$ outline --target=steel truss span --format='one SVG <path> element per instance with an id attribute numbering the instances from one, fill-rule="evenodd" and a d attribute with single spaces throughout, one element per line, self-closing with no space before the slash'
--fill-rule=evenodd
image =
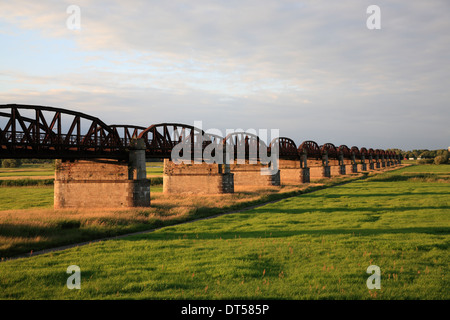
<path id="1" fill-rule="evenodd" d="M 353 147 L 349 148 L 345 145 L 336 146 L 330 142 L 320 146 L 315 141 L 309 140 L 303 141 L 298 147 L 294 141 L 287 137 L 280 137 L 273 139 L 267 146 L 257 135 L 244 132 L 236 132 L 224 137 L 208 133 L 198 128 L 180 123 L 165 123 L 153 124 L 147 127 L 143 126 L 114 124 L 108 125 L 98 118 L 79 112 L 65 109 L 46 106 L 14 104 L 0 105 L 0 158 L 16 158 L 77 159 L 104 158 L 108 159 L 127 160 L 132 141 L 136 139 L 144 139 L 146 158 L 166 158 L 171 159 L 174 147 L 180 143 L 191 148 L 184 148 L 182 152 L 188 152 L 191 159 L 203 157 L 206 147 L 210 156 L 214 156 L 216 150 L 226 151 L 235 158 L 244 151 L 246 159 L 258 159 L 262 151 L 266 151 L 265 155 L 270 155 L 277 146 L 280 159 L 299 160 L 305 155 L 309 158 L 321 160 L 325 154 L 329 159 L 336 159 L 342 156 L 346 159 L 396 159 L 400 156 L 392 152 L 379 149 Z"/>

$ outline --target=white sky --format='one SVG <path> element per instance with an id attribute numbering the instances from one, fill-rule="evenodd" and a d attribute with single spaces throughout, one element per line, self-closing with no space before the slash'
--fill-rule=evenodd
<path id="1" fill-rule="evenodd" d="M 80 111 L 98 117 L 108 124 L 131 124 L 145 126 L 162 122 L 179 122 L 193 125 L 194 121 L 203 121 L 203 129 L 279 129 L 280 135 L 290 137 L 298 144 L 305 140 L 313 140 L 320 144 L 328 142 L 368 148 L 434 149 L 450 147 L 450 18 L 450 0 L 413 1 L 388 0 L 298 1 L 265 0 L 245 1 L 223 0 L 155 1 L 92 1 L 82 0 L 60 1 L 2 1 L 0 7 L 0 104 L 15 103 L 46 105 Z M 381 30 L 369 30 L 366 26 L 367 6 L 377 4 L 381 10 Z M 65 11 L 70 4 L 81 8 L 81 30 L 69 30 L 65 24 L 70 15 Z"/>

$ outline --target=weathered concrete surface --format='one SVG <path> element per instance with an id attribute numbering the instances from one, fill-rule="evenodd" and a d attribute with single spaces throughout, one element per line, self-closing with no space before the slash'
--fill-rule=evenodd
<path id="1" fill-rule="evenodd" d="M 359 172 L 363 172 L 368 171 L 367 164 L 365 163 L 358 163 L 357 166 L 357 171 Z"/>
<path id="2" fill-rule="evenodd" d="M 314 167 L 309 167 L 310 171 L 310 177 L 311 181 L 316 180 L 318 180 L 326 178 L 331 178 L 331 171 L 330 166 L 312 166 Z"/>
<path id="3" fill-rule="evenodd" d="M 176 164 L 168 159 L 164 159 L 163 191 L 165 193 L 177 193 L 200 194 L 209 194 L 234 193 L 234 174 L 229 172 L 229 168 L 224 165 L 203 163 L 201 164 Z"/>
<path id="4" fill-rule="evenodd" d="M 301 164 L 299 160 L 290 160 L 280 159 L 279 162 L 280 180 L 280 184 L 287 185 L 296 185 L 310 182 L 310 168 L 301 168 Z"/>
<path id="5" fill-rule="evenodd" d="M 346 164 L 345 167 L 345 174 L 353 174 L 358 173 L 357 166 L 357 164 Z"/>
<path id="6" fill-rule="evenodd" d="M 234 174 L 234 185 L 239 186 L 280 186 L 280 170 L 278 169 L 275 173 L 271 174 L 264 174 L 263 171 L 268 169 L 268 166 L 259 163 L 253 164 L 245 163 L 247 164 L 230 164 L 230 172 Z"/>
<path id="7" fill-rule="evenodd" d="M 54 194 L 54 208 L 75 208 L 104 207 L 129 207 L 150 206 L 150 181 L 146 179 L 135 180 L 129 178 L 129 172 L 135 171 L 129 168 L 129 164 L 125 162 L 121 162 L 114 160 L 105 160 L 98 159 L 94 160 L 77 160 L 72 162 L 66 161 L 67 162 L 58 161 L 56 167 L 55 173 Z"/>

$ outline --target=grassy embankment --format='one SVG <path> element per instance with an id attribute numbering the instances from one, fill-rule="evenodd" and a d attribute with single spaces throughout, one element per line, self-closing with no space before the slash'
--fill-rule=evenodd
<path id="1" fill-rule="evenodd" d="M 186 224 L 166 227 L 151 233 L 107 241 L 35 257 L 2 262 L 0 268 L 0 298 L 51 299 L 267 299 L 450 299 L 449 265 L 450 221 L 449 185 L 450 166 L 416 166 L 297 196 L 250 210 Z M 381 290 L 370 290 L 365 286 L 368 275 L 365 271 L 370 264 L 381 267 Z M 81 268 L 81 290 L 68 290 L 66 268 L 73 263 Z"/>

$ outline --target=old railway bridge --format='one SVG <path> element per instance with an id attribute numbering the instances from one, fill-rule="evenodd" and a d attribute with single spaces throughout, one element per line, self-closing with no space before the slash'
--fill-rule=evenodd
<path id="1" fill-rule="evenodd" d="M 146 161 L 152 159 L 164 159 L 163 189 L 165 193 L 233 193 L 235 186 L 295 184 L 308 183 L 312 180 L 385 168 L 400 165 L 400 155 L 378 149 L 342 145 L 338 146 L 328 143 L 321 145 L 309 140 L 298 145 L 290 138 L 278 137 L 266 145 L 257 135 L 246 132 L 235 132 L 224 137 L 206 133 L 200 129 L 189 125 L 177 123 L 159 123 L 145 127 L 130 125 L 109 125 L 97 118 L 80 112 L 45 106 L 9 104 L 0 106 L 0 159 L 23 158 L 58 159 L 55 171 L 54 194 L 54 208 L 81 207 L 134 207 L 150 205 L 150 184 L 146 172 Z M 274 168 L 272 162 L 262 161 L 261 154 L 271 155 L 276 153 L 278 161 L 274 169 L 262 174 L 262 169 Z M 184 146 L 176 155 L 184 159 L 191 159 L 191 163 L 179 163 L 171 156 L 176 147 Z"/>

